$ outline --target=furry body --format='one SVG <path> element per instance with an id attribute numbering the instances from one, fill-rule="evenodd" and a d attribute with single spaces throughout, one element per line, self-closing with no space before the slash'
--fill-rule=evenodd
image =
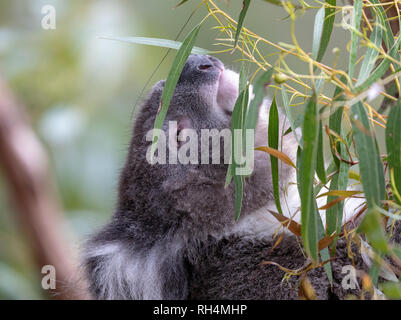
<path id="1" fill-rule="evenodd" d="M 284 273 L 275 266 L 259 264 L 265 260 L 273 260 L 290 268 L 300 267 L 306 263 L 297 239 L 287 234 L 277 248 L 272 249 L 274 242 L 271 235 L 281 226 L 267 211 L 267 207 L 275 210 L 270 170 L 270 162 L 266 153 L 256 152 L 253 174 L 245 179 L 244 196 L 241 216 L 238 222 L 234 221 L 234 193 L 233 182 L 228 188 L 224 188 L 227 164 L 149 164 L 146 158 L 146 152 L 151 142 L 146 140 L 146 135 L 153 127 L 160 103 L 164 82 L 159 82 L 152 90 L 136 118 L 130 146 L 125 166 L 121 174 L 117 207 L 111 221 L 90 239 L 86 245 L 84 263 L 93 297 L 99 299 L 186 299 L 191 298 L 214 299 L 292 299 L 297 297 L 296 277 L 292 278 L 289 284 L 281 284 Z M 213 57 L 193 55 L 187 61 L 176 88 L 162 129 L 169 135 L 166 125 L 171 120 L 177 121 L 180 128 L 205 129 L 230 129 L 232 109 L 238 93 L 238 75 L 224 68 L 221 62 Z M 337 281 L 332 290 L 323 269 L 312 270 L 313 280 L 319 298 L 344 297 Z M 266 105 L 262 105 L 255 135 L 255 146 L 266 145 L 267 137 L 268 110 Z M 292 133 L 284 137 L 282 151 L 294 160 L 296 151 L 296 142 Z M 295 171 L 288 166 L 282 166 L 280 172 L 281 187 L 285 188 L 290 182 L 295 182 Z M 336 282 L 341 276 L 341 266 L 348 262 L 345 250 L 339 250 L 340 262 L 332 262 Z M 290 216 L 295 212 L 296 205 L 291 200 L 286 213 Z M 280 113 L 280 127 L 289 128 Z M 298 196 L 295 187 L 290 194 Z"/>

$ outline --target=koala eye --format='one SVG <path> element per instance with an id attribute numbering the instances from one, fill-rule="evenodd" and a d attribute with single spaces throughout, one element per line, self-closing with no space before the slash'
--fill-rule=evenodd
<path id="1" fill-rule="evenodd" d="M 202 70 L 207 70 L 213 67 L 211 64 L 204 64 L 197 67 L 199 68 L 197 69 Z"/>

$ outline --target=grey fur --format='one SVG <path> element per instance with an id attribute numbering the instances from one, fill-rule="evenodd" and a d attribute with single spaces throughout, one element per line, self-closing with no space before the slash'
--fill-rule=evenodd
<path id="1" fill-rule="evenodd" d="M 298 267 L 306 262 L 296 238 L 287 235 L 279 246 L 271 251 L 273 241 L 270 233 L 257 235 L 246 230 L 251 221 L 257 221 L 255 211 L 273 204 L 273 198 L 268 157 L 262 152 L 255 153 L 255 168 L 253 174 L 245 180 L 242 214 L 236 225 L 234 219 L 234 194 L 233 185 L 224 189 L 227 164 L 190 165 L 150 165 L 146 160 L 145 155 L 150 143 L 145 138 L 147 132 L 153 128 L 155 118 L 160 102 L 164 80 L 154 86 L 136 118 L 126 162 L 120 178 L 117 208 L 110 222 L 86 243 L 84 264 L 93 297 L 99 299 L 186 299 L 191 298 L 214 299 L 296 299 L 296 277 L 292 278 L 289 285 L 280 283 L 284 273 L 274 266 L 258 266 L 264 260 L 274 260 L 289 267 Z M 163 128 L 167 132 L 168 120 L 189 121 L 194 129 L 219 129 L 230 128 L 231 118 L 228 111 L 219 107 L 216 97 L 216 84 L 219 80 L 221 62 L 213 57 L 192 55 L 187 62 L 174 93 Z M 324 272 L 321 268 L 311 272 L 312 283 L 317 285 L 318 298 L 329 298 L 330 286 Z M 258 123 L 256 134 L 256 144 L 265 145 L 267 140 L 266 119 Z M 296 145 L 293 135 L 288 134 L 283 142 L 284 152 L 295 159 Z M 333 265 L 335 280 L 339 279 L 342 265 L 347 258 L 345 250 L 339 250 L 340 261 Z M 280 181 L 285 185 L 293 178 L 287 165 L 280 170 Z M 342 298 L 344 294 L 336 281 L 333 294 Z M 207 71 L 197 70 L 198 65 L 208 65 Z M 282 114 L 281 125 L 285 125 Z"/>

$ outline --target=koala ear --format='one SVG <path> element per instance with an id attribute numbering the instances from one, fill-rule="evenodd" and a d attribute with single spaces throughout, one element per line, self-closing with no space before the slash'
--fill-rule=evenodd
<path id="1" fill-rule="evenodd" d="M 166 80 L 160 80 L 153 86 L 148 95 L 151 99 L 153 96 L 153 99 L 160 99 L 165 85 Z"/>
<path id="2" fill-rule="evenodd" d="M 161 106 L 161 98 L 165 83 L 165 80 L 161 80 L 154 85 L 150 91 L 148 95 L 147 101 L 145 103 L 143 107 L 143 110 L 147 109 L 148 110 L 153 110 L 155 115 L 156 115 L 156 111 L 158 111 Z M 147 118 L 146 121 L 151 120 L 151 119 Z"/>
<path id="3" fill-rule="evenodd" d="M 162 80 L 158 81 L 154 86 L 153 89 L 156 90 L 163 90 L 165 85 L 166 80 Z"/>

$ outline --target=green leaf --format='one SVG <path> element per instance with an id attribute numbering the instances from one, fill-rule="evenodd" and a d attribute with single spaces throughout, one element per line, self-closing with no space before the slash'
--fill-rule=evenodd
<path id="1" fill-rule="evenodd" d="M 344 200 L 335 204 L 331 207 L 326 210 L 326 226 L 327 224 L 326 233 L 329 235 L 333 233 L 333 232 L 340 233 L 343 217 L 344 204 Z M 349 172 L 350 166 L 346 163 L 342 161 L 339 161 L 338 166 L 338 171 L 332 178 L 330 183 L 329 192 L 335 190 L 346 190 L 348 184 L 349 176 Z M 343 159 L 350 160 L 344 144 L 340 144 L 339 149 L 340 154 Z M 328 204 L 335 200 L 338 197 L 329 195 L 327 198 L 327 204 Z M 335 251 L 337 238 L 335 238 L 331 247 L 335 253 Z M 347 140 L 344 133 L 343 131 L 341 135 L 345 141 Z"/>
<path id="2" fill-rule="evenodd" d="M 317 157 L 317 161 L 316 172 L 321 182 L 324 184 L 326 183 L 326 176 L 324 164 L 324 152 L 323 147 L 322 122 L 320 119 L 319 124 L 318 143 Z"/>
<path id="3" fill-rule="evenodd" d="M 246 143 L 245 138 L 245 133 L 246 129 L 245 124 L 248 108 L 249 100 L 248 101 L 249 96 L 248 75 L 248 70 L 245 69 L 245 64 L 246 63 L 242 62 L 240 71 L 239 80 L 239 88 L 238 92 L 241 92 L 246 90 L 246 99 L 244 95 L 244 98 L 241 104 L 240 113 L 240 120 L 239 124 L 237 128 L 242 130 L 243 143 L 242 146 L 244 147 Z"/>
<path id="4" fill-rule="evenodd" d="M 390 24 L 383 6 L 380 0 L 369 0 L 374 4 L 375 4 L 374 10 L 376 13 L 381 25 L 385 27 L 384 36 L 384 42 L 387 48 L 389 48 L 393 47 L 394 43 L 394 38 L 392 30 Z"/>
<path id="5" fill-rule="evenodd" d="M 225 188 L 227 188 L 230 184 L 233 178 L 233 165 L 231 162 L 228 167 L 227 174 L 226 172 Z"/>
<path id="6" fill-rule="evenodd" d="M 385 236 L 383 228 L 380 222 L 379 214 L 375 208 L 380 205 L 385 196 L 385 185 L 383 167 L 380 156 L 373 129 L 370 124 L 366 111 L 361 102 L 358 102 L 350 108 L 352 115 L 351 119 L 354 139 L 359 160 L 359 167 L 361 175 L 362 184 L 367 204 L 368 210 L 360 226 L 359 231 L 365 232 L 367 238 L 370 243 L 377 254 L 385 253 L 388 251 L 387 244 L 388 242 Z M 369 274 L 372 280 L 373 284 L 377 283 L 380 266 L 377 261 L 373 261 Z"/>
<path id="7" fill-rule="evenodd" d="M 342 106 L 336 109 L 333 113 L 331 113 L 329 120 L 329 128 L 333 131 L 337 133 L 339 135 L 341 135 L 342 129 L 341 130 L 342 124 L 342 118 L 344 107 Z M 346 100 L 343 93 L 342 89 L 340 87 L 336 87 L 333 98 L 333 104 L 337 101 L 344 101 Z M 330 149 L 332 153 L 334 161 L 338 168 L 340 165 L 339 161 L 340 162 L 337 158 L 333 149 Z M 343 75 L 340 79 L 341 83 L 345 81 L 345 77 Z M 340 149 L 341 147 L 339 144 L 336 148 L 339 153 L 341 153 Z"/>
<path id="8" fill-rule="evenodd" d="M 242 11 L 241 9 L 240 15 L 238 21 L 235 37 L 234 48 L 234 50 L 238 42 L 239 36 L 240 35 L 244 19 L 250 4 L 250 0 L 243 0 Z"/>
<path id="9" fill-rule="evenodd" d="M 253 88 L 254 92 L 254 97 L 250 103 L 249 106 L 246 118 L 246 122 L 245 125 L 246 129 L 255 129 L 257 123 L 259 108 L 262 103 L 265 96 L 265 86 L 270 80 L 273 73 L 273 69 L 271 68 L 263 73 L 256 81 Z"/>
<path id="10" fill-rule="evenodd" d="M 236 102 L 233 111 L 231 123 L 232 131 L 232 163 L 229 165 L 226 178 L 226 185 L 227 187 L 234 177 L 235 197 L 235 221 L 239 218 L 242 206 L 243 192 L 243 176 L 236 175 L 236 170 L 241 164 L 236 163 L 235 154 L 237 150 L 243 150 L 244 143 L 243 143 L 242 139 L 235 139 L 235 131 L 239 129 L 243 130 L 244 124 L 244 114 L 247 108 L 249 99 L 249 86 L 245 85 Z M 244 86 L 245 81 L 241 81 L 241 79 L 247 79 L 244 75 L 244 68 L 242 68 L 240 75 L 240 88 Z"/>
<path id="11" fill-rule="evenodd" d="M 318 56 L 318 53 L 320 48 L 323 30 L 324 21 L 325 9 L 326 8 L 322 7 L 317 11 L 315 18 L 313 34 L 312 53 L 312 59 L 317 60 Z"/>
<path id="12" fill-rule="evenodd" d="M 378 10 L 377 11 L 382 25 L 385 26 L 384 39 L 387 48 L 392 48 L 395 42 L 394 36 L 392 30 L 390 23 L 390 21 L 386 14 L 386 11 L 384 10 L 384 6 L 381 5 L 373 7 Z M 392 56 L 396 61 L 400 61 L 399 44 L 397 50 L 394 51 Z M 380 4 L 382 3 L 378 0 L 373 0 L 371 1 L 375 4 Z M 401 82 L 401 77 L 398 77 L 399 82 Z M 398 38 L 399 40 L 399 35 Z"/>
<path id="13" fill-rule="evenodd" d="M 388 244 L 389 240 L 384 230 L 381 217 L 378 211 L 374 208 L 372 209 L 368 209 L 358 229 L 358 232 L 362 232 L 365 234 L 368 241 L 371 246 L 374 253 L 378 257 L 373 259 L 372 263 L 369 270 L 369 275 L 372 281 L 373 285 L 377 285 L 379 275 L 381 268 L 380 261 L 384 256 L 386 254 L 390 252 Z"/>
<path id="14" fill-rule="evenodd" d="M 140 44 L 154 46 L 163 47 L 177 50 L 181 47 L 182 43 L 182 42 L 165 39 L 156 38 L 142 37 L 100 37 L 100 39 L 112 40 L 130 43 Z M 193 47 L 191 51 L 191 53 L 196 54 L 210 54 L 209 50 L 197 47 Z"/>
<path id="15" fill-rule="evenodd" d="M 324 73 L 322 72 L 320 73 L 321 77 L 317 79 L 317 80 L 313 82 L 315 86 L 315 87 L 314 91 L 316 92 L 317 95 L 320 91 L 320 89 L 321 89 L 324 82 Z"/>
<path id="16" fill-rule="evenodd" d="M 349 57 L 348 72 L 349 76 L 351 80 L 354 75 L 355 66 L 356 62 L 356 58 L 358 47 L 358 35 L 356 31 L 359 31 L 359 27 L 361 23 L 362 12 L 362 8 L 363 4 L 362 0 L 355 0 L 354 3 L 354 9 L 352 17 L 352 22 L 351 37 L 350 58 Z"/>
<path id="17" fill-rule="evenodd" d="M 381 217 L 377 210 L 373 209 L 369 209 L 366 213 L 362 222 L 358 230 L 365 233 L 370 245 L 379 252 L 384 253 L 388 253 L 389 251 L 388 244 L 389 240 L 384 230 L 382 223 Z"/>
<path id="18" fill-rule="evenodd" d="M 317 213 L 318 233 L 319 237 L 319 241 L 323 238 L 324 238 L 326 234 L 325 233 L 324 226 L 320 215 L 318 212 L 316 202 L 315 200 L 315 210 Z M 332 269 L 329 261 L 328 263 L 324 264 L 324 269 L 327 275 L 331 285 L 333 281 Z M 330 259 L 330 255 L 329 250 L 327 247 L 320 251 L 321 261 L 326 261 Z"/>
<path id="19" fill-rule="evenodd" d="M 279 141 L 279 116 L 277 107 L 276 102 L 274 97 L 271 105 L 269 114 L 268 137 L 268 146 L 271 148 L 278 149 Z M 278 158 L 270 156 L 271 167 L 273 188 L 273 192 L 276 205 L 278 212 L 282 215 L 282 210 L 280 202 L 279 189 Z"/>
<path id="20" fill-rule="evenodd" d="M 245 91 L 244 90 L 247 84 L 248 80 L 248 74 L 245 68 L 245 64 L 244 61 L 241 65 L 240 69 L 239 80 L 239 92 Z"/>
<path id="21" fill-rule="evenodd" d="M 317 213 L 315 205 L 313 190 L 314 178 L 316 167 L 319 122 L 316 101 L 316 96 L 314 92 L 306 107 L 303 128 L 303 148 L 301 160 L 300 177 L 300 182 L 301 186 L 300 190 L 301 206 L 302 236 L 305 249 L 308 254 L 315 262 L 318 261 L 318 236 Z"/>
<path id="22" fill-rule="evenodd" d="M 359 93 L 367 89 L 375 82 L 379 79 L 385 74 L 389 67 L 391 62 L 389 59 L 383 59 L 381 62 L 365 81 L 353 90 L 355 93 Z M 401 41 L 401 37 L 398 37 L 396 41 L 393 46 L 388 53 L 392 58 L 396 59 L 397 55 L 399 59 L 399 55 L 398 52 Z"/>
<path id="23" fill-rule="evenodd" d="M 232 165 L 231 163 L 232 176 L 234 177 L 235 195 L 235 221 L 239 218 L 242 206 L 243 192 L 243 176 L 236 175 L 236 170 L 240 165 L 236 163 L 235 157 L 234 155 L 238 147 L 242 149 L 244 145 L 240 146 L 235 143 L 242 143 L 242 139 L 238 140 L 234 139 L 234 131 L 237 129 L 242 129 L 244 124 L 243 121 L 243 113 L 246 112 L 246 108 L 248 103 L 249 93 L 249 88 L 250 87 L 246 86 L 238 98 L 233 111 L 232 118 L 232 156 Z"/>
<path id="24" fill-rule="evenodd" d="M 358 36 L 357 31 L 359 31 L 362 14 L 362 10 L 363 2 L 362 0 L 355 0 L 354 2 L 353 13 L 352 25 L 351 34 L 351 40 L 350 53 L 349 66 L 348 68 L 349 72 L 349 76 L 352 80 L 354 73 L 356 62 L 357 56 L 358 40 Z"/>
<path id="25" fill-rule="evenodd" d="M 381 283 L 380 286 L 381 291 L 383 292 L 388 299 L 395 299 L 400 300 L 401 298 L 401 283 L 399 282 L 388 281 L 388 282 Z"/>
<path id="26" fill-rule="evenodd" d="M 367 202 L 368 208 L 373 208 L 377 205 L 380 206 L 381 202 L 385 197 L 385 185 L 383 167 L 381 160 L 373 129 L 370 124 L 366 111 L 361 102 L 358 102 L 350 108 L 352 114 L 351 118 L 354 138 L 359 161 L 359 166 L 363 188 Z"/>
<path id="27" fill-rule="evenodd" d="M 286 90 L 284 86 L 285 85 L 281 85 L 282 98 L 284 107 L 288 121 L 289 121 L 291 129 L 297 142 L 299 146 L 301 145 L 295 129 L 297 128 L 297 126 L 294 120 L 294 118 L 291 111 L 287 94 L 286 95 Z"/>
<path id="28" fill-rule="evenodd" d="M 356 86 L 358 86 L 364 82 L 369 76 L 375 65 L 375 63 L 379 54 L 379 51 L 372 47 L 368 47 L 363 60 Z M 370 39 L 375 46 L 379 49 L 381 45 L 382 39 L 382 27 L 379 22 L 379 18 L 377 18 L 371 35 Z"/>
<path id="29" fill-rule="evenodd" d="M 237 219 L 239 218 L 242 206 L 243 194 L 243 177 L 241 176 L 236 175 L 234 176 L 235 194 L 235 220 L 239 220 Z"/>
<path id="30" fill-rule="evenodd" d="M 200 29 L 200 25 L 197 25 L 186 37 L 177 53 L 165 83 L 161 99 L 161 107 L 156 117 L 154 127 L 156 129 L 161 129 L 176 86 L 177 84 L 183 68 L 193 48 Z M 153 136 L 151 154 L 153 156 L 157 145 L 158 137 L 157 132 L 160 130 L 155 130 Z"/>
<path id="31" fill-rule="evenodd" d="M 299 145 L 297 148 L 296 162 L 296 166 L 297 168 L 301 168 L 302 156 L 302 149 Z M 301 175 L 299 170 L 297 170 L 297 182 L 298 190 L 300 194 L 302 193 L 301 189 L 302 189 L 301 179 Z"/>
<path id="32" fill-rule="evenodd" d="M 236 146 L 234 142 L 234 129 L 243 129 L 243 122 L 244 114 L 246 114 L 246 107 L 247 109 L 249 91 L 247 85 L 247 76 L 244 64 L 241 65 L 239 80 L 239 91 L 240 93 L 235 103 L 233 110 L 231 122 L 232 136 L 232 146 L 231 155 L 232 161 L 228 168 L 226 176 L 225 187 L 227 187 L 231 182 L 235 172 L 236 165 L 234 162 L 234 154 Z"/>
<path id="33" fill-rule="evenodd" d="M 389 114 L 386 127 L 386 145 L 387 149 L 389 170 L 393 170 L 395 186 L 398 192 L 401 192 L 401 104 L 399 99 L 397 104 L 392 107 Z M 401 202 L 395 197 L 399 203 Z"/>
<path id="34" fill-rule="evenodd" d="M 327 48 L 331 35 L 335 18 L 335 8 L 322 8 L 317 11 L 315 19 L 314 31 L 313 35 L 312 58 L 315 60 L 320 62 Z M 336 5 L 336 0 L 326 0 L 327 4 L 334 6 Z"/>
<path id="35" fill-rule="evenodd" d="M 341 161 L 335 156 L 335 152 L 331 149 L 333 160 L 338 170 L 338 171 L 332 178 L 330 183 L 329 192 L 335 190 L 346 190 L 348 184 L 349 174 L 349 166 L 346 162 Z M 343 216 L 344 201 L 340 201 L 326 210 L 326 232 L 328 236 L 334 232 L 338 233 L 341 231 L 341 227 Z M 342 129 L 342 119 L 344 107 L 340 106 L 330 115 L 329 122 L 329 129 L 343 137 L 344 141 L 347 141 L 345 134 Z M 337 143 L 336 149 L 343 159 L 350 160 L 347 152 L 346 147 L 343 143 Z M 333 102 L 338 101 L 345 100 L 340 87 L 337 87 L 334 93 Z M 330 203 L 337 198 L 333 196 L 328 196 L 327 203 Z M 334 254 L 336 245 L 337 237 L 331 246 Z M 344 75 L 340 80 L 345 81 Z"/>

